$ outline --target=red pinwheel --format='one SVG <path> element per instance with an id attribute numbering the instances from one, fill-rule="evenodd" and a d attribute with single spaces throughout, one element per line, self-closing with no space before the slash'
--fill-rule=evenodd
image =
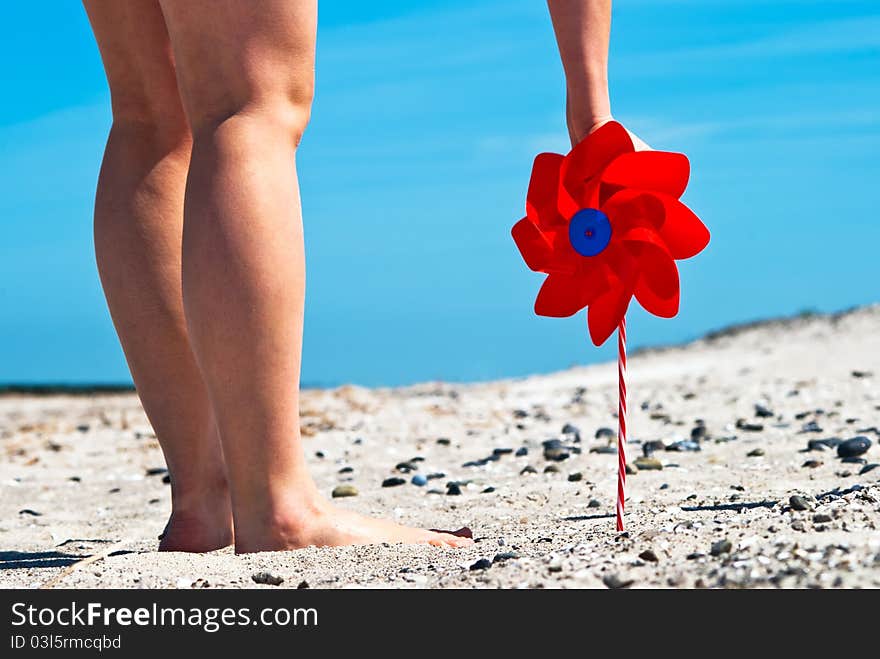
<path id="1" fill-rule="evenodd" d="M 541 153 L 535 160 L 528 191 L 525 217 L 513 227 L 512 235 L 529 269 L 548 274 L 535 302 L 535 312 L 542 316 L 567 317 L 588 306 L 589 333 L 595 346 L 603 344 L 623 319 L 633 295 L 646 310 L 660 317 L 675 317 L 679 307 L 679 279 L 675 260 L 692 257 L 707 245 L 710 233 L 699 219 L 679 201 L 689 178 L 689 162 L 683 154 L 655 151 L 635 151 L 629 134 L 619 123 L 609 121 L 565 154 Z"/>
<path id="2" fill-rule="evenodd" d="M 568 317 L 587 307 L 588 328 L 594 345 L 601 345 L 618 328 L 618 374 L 619 378 L 617 530 L 623 531 L 626 470 L 626 331 L 625 315 L 633 295 L 646 310 L 660 317 L 673 317 L 678 313 L 680 292 L 676 260 L 692 257 L 707 246 L 710 234 L 701 221 L 679 201 L 689 179 L 689 162 L 683 154 L 654 151 L 635 151 L 630 135 L 618 122 L 608 122 L 579 143 L 566 155 L 543 153 L 536 157 L 527 196 L 526 217 L 515 224 L 511 233 L 528 267 L 548 275 L 537 297 L 534 310 L 541 316 Z"/>

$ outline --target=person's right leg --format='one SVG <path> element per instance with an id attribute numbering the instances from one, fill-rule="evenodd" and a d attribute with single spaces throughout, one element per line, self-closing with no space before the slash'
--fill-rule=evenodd
<path id="1" fill-rule="evenodd" d="M 305 278 L 303 239 L 294 154 L 309 117 L 313 85 L 316 20 L 316 0 L 265 0 L 255 3 L 232 0 L 160 0 L 175 54 L 178 82 L 194 140 L 186 193 L 183 250 L 184 303 L 190 338 L 215 410 L 228 471 L 234 518 L 236 552 L 279 550 L 306 546 L 395 542 L 419 542 L 455 546 L 469 544 L 469 540 L 372 519 L 336 509 L 319 495 L 306 467 L 300 440 L 298 397 Z"/>

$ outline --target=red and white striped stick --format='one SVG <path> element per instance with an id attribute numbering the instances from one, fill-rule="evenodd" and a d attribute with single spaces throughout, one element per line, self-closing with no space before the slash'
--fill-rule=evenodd
<path id="1" fill-rule="evenodd" d="M 626 376 L 626 322 L 624 316 L 618 327 L 618 349 L 619 403 L 618 418 L 619 422 L 618 435 L 618 484 L 616 514 L 617 531 L 624 531 L 624 507 L 626 472 L 626 457 L 625 453 L 626 435 L 626 386 L 625 382 Z"/>

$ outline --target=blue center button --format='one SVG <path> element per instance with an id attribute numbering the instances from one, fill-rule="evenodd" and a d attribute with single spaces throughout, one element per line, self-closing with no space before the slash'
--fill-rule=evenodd
<path id="1" fill-rule="evenodd" d="M 569 236 L 572 247 L 581 255 L 589 257 L 598 255 L 606 248 L 610 241 L 612 232 L 609 218 L 600 210 L 589 208 L 579 210 L 572 218 L 569 227 Z"/>

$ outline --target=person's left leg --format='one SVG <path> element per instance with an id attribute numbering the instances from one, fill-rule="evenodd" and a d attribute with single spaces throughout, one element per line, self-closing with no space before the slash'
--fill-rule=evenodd
<path id="1" fill-rule="evenodd" d="M 188 341 L 181 291 L 181 256 L 184 192 L 191 151 L 192 139 L 177 90 L 172 54 L 162 12 L 156 0 L 85 0 L 84 4 L 98 42 L 111 91 L 113 118 L 96 193 L 94 232 L 97 262 L 108 305 L 139 395 L 166 458 L 172 482 L 172 513 L 160 544 L 160 550 L 209 551 L 232 543 L 232 519 L 223 457 L 207 392 Z"/>

